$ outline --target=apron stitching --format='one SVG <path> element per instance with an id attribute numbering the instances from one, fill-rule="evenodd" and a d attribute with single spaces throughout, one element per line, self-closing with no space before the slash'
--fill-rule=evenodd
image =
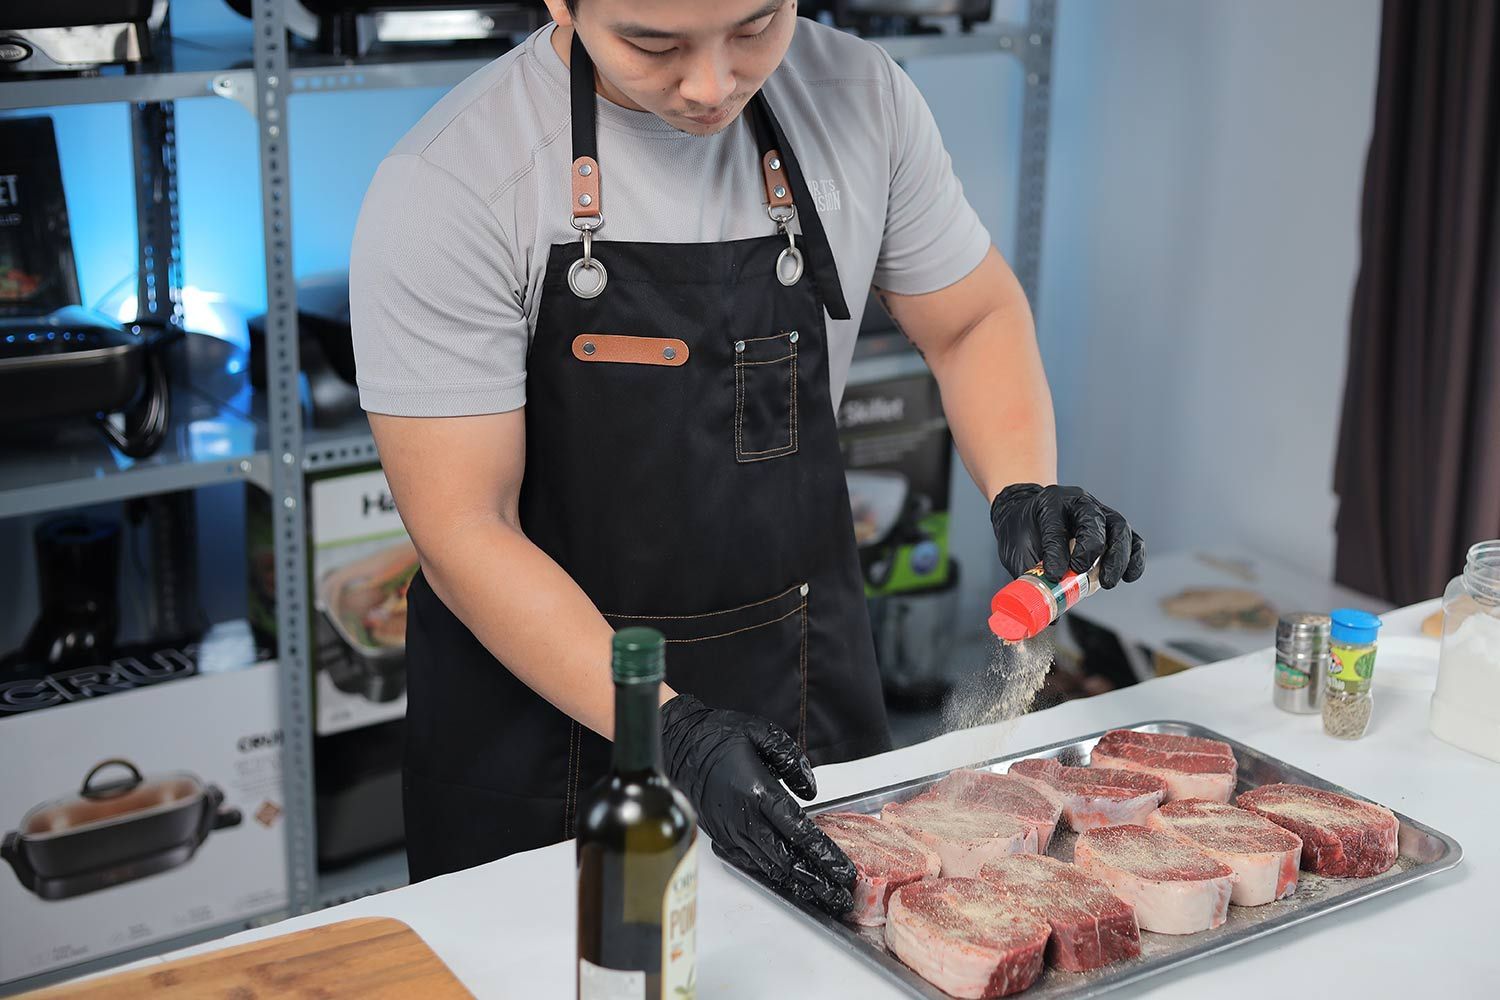
<path id="1" fill-rule="evenodd" d="M 576 818 L 576 810 L 578 802 L 578 787 L 581 768 L 581 726 L 576 720 L 573 724 L 573 729 L 579 750 L 579 757 L 578 766 L 574 768 L 571 793 L 572 806 L 569 812 L 574 815 L 570 819 Z M 570 827 L 576 826 L 576 820 L 570 823 Z M 567 834 L 575 834 L 574 830 L 570 829 Z"/>
<path id="2" fill-rule="evenodd" d="M 798 395 L 797 391 L 798 379 L 798 346 L 794 342 L 791 346 L 791 365 L 789 393 L 790 397 L 791 451 L 795 452 L 798 448 Z"/>
<path id="3" fill-rule="evenodd" d="M 805 753 L 807 746 L 807 641 L 808 619 L 808 602 L 805 598 L 800 606 L 802 635 L 800 649 L 801 691 L 801 698 L 799 732 L 799 740 L 801 748 Z"/>
<path id="4" fill-rule="evenodd" d="M 711 617 L 731 613 L 774 602 L 801 588 L 802 583 L 794 584 L 775 596 L 729 609 L 690 615 L 656 615 L 636 614 L 636 615 L 601 612 L 604 617 L 609 618 L 667 620 L 684 620 Z"/>
<path id="5" fill-rule="evenodd" d="M 790 336 L 790 331 L 772 335 L 756 338 L 745 338 L 743 343 L 753 343 L 771 340 L 786 339 Z"/>
<path id="6" fill-rule="evenodd" d="M 706 636 L 684 639 L 666 639 L 667 644 L 678 643 L 693 643 L 724 638 L 778 623 L 798 613 L 799 608 L 795 608 L 781 616 L 771 620 L 722 633 Z"/>
<path id="7" fill-rule="evenodd" d="M 564 804 L 564 839 L 568 839 L 572 825 L 572 815 L 574 806 L 571 791 L 575 769 L 575 749 L 578 732 L 578 722 L 570 720 L 569 736 L 568 741 L 569 752 L 567 773 L 564 790 L 565 795 Z"/>
<path id="8" fill-rule="evenodd" d="M 795 353 L 789 353 L 788 355 L 774 359 L 762 361 L 749 361 L 737 362 L 742 367 L 776 364 L 791 361 L 795 359 Z"/>

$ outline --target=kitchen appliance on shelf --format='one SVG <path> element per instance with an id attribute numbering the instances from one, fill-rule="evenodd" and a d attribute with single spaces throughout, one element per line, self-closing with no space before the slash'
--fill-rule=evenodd
<path id="1" fill-rule="evenodd" d="M 956 17 L 965 33 L 978 23 L 991 20 L 993 0 L 814 0 L 800 5 L 799 11 L 811 17 L 825 12 L 836 25 L 855 29 L 862 35 L 890 35 L 931 33 L 940 29 L 921 23 L 925 17 Z"/>
<path id="2" fill-rule="evenodd" d="M 0 4 L 0 75 L 44 73 L 85 73 L 97 71 L 100 66 L 148 62 L 153 56 L 153 35 L 165 22 L 169 0 L 10 0 Z"/>
<path id="3" fill-rule="evenodd" d="M 933 505 L 929 497 L 911 490 L 909 478 L 899 471 L 850 469 L 845 472 L 854 523 L 854 531 L 861 567 L 868 587 L 878 591 L 890 583 L 901 558 L 906 558 L 914 575 L 925 576 L 941 568 L 942 548 L 921 525 Z"/>
<path id="4" fill-rule="evenodd" d="M 407 590 L 419 567 L 417 552 L 409 539 L 403 538 L 379 552 L 329 572 L 319 584 L 316 605 L 333 630 L 333 648 L 320 648 L 320 658 L 335 687 L 346 693 L 357 694 L 373 702 L 395 701 L 406 689 L 405 645 L 407 614 Z"/>
<path id="5" fill-rule="evenodd" d="M 549 19 L 544 4 L 537 0 L 526 2 L 463 2 L 459 0 L 285 0 L 287 30 L 328 54 L 349 57 L 365 56 L 375 45 L 424 45 L 505 40 L 534 31 Z M 230 7 L 247 18 L 251 13 L 251 0 L 226 0 Z"/>
<path id="6" fill-rule="evenodd" d="M 15 667 L 28 664 L 53 669 L 106 663 L 113 653 L 120 621 L 118 577 L 121 531 L 117 521 L 79 514 L 68 514 L 42 521 L 33 534 L 41 611 L 19 650 L 0 660 L 1 680 Z"/>
<path id="7" fill-rule="evenodd" d="M 169 383 L 163 350 L 181 334 L 158 323 L 120 324 L 82 307 L 54 130 L 49 116 L 0 120 L 0 426 L 45 434 L 59 421 L 92 419 L 112 445 L 130 458 L 152 455 L 165 439 L 170 415 Z M 120 414 L 119 425 L 107 414 Z"/>
<path id="8" fill-rule="evenodd" d="M 311 423 L 316 427 L 333 427 L 358 418 L 361 412 L 356 385 L 355 362 L 351 330 L 348 277 L 347 271 L 318 273 L 299 282 L 297 293 L 300 366 L 306 379 Z M 258 390 L 266 390 L 265 368 L 265 315 L 258 315 L 249 319 L 251 384 Z"/>
<path id="9" fill-rule="evenodd" d="M 113 757 L 90 768 L 77 795 L 40 804 L 26 813 L 18 829 L 7 833 L 0 843 L 0 853 L 23 886 L 43 900 L 56 900 L 77 896 L 166 871 L 189 862 L 211 832 L 241 824 L 241 812 L 224 806 L 223 791 L 184 771 L 146 777 L 128 760 Z M 100 774 L 111 768 L 124 769 L 127 775 L 103 781 Z"/>

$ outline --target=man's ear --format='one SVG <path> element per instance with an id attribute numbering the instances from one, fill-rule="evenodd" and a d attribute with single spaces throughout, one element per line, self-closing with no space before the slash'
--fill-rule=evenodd
<path id="1" fill-rule="evenodd" d="M 552 18 L 560 27 L 572 27 L 572 17 L 565 0 L 544 0 Z"/>

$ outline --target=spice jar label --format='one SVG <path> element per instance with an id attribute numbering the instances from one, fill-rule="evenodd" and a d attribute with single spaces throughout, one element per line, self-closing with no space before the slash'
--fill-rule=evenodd
<path id="1" fill-rule="evenodd" d="M 1284 689 L 1297 690 L 1307 687 L 1310 681 L 1310 675 L 1279 656 L 1276 658 L 1275 681 L 1276 686 Z"/>
<path id="2" fill-rule="evenodd" d="M 1376 652 L 1374 647 L 1370 645 L 1349 646 L 1335 644 L 1331 647 L 1332 665 L 1331 679 L 1340 682 L 1339 687 L 1343 689 L 1363 689 L 1370 684 L 1374 669 Z"/>

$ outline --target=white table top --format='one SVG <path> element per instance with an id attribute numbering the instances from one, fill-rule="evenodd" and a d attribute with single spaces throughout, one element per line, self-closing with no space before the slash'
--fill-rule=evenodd
<path id="1" fill-rule="evenodd" d="M 1256 998 L 1283 988 L 1301 997 L 1495 997 L 1500 961 L 1490 903 L 1500 896 L 1500 765 L 1439 742 L 1426 728 L 1428 700 L 1435 676 L 1436 642 L 1417 637 L 1427 604 L 1388 615 L 1376 672 L 1376 710 L 1372 730 L 1363 740 L 1345 744 L 1324 736 L 1318 716 L 1292 716 L 1272 707 L 1270 650 L 1049 709 L 1010 723 L 950 734 L 886 755 L 817 769 L 822 798 L 831 798 L 1116 726 L 1158 719 L 1193 720 L 1389 805 L 1458 839 L 1467 855 L 1458 869 L 1341 912 L 1163 974 L 1111 996 L 1198 999 Z M 574 950 L 574 851 L 571 841 L 245 933 L 189 951 L 199 952 L 356 916 L 388 915 L 409 923 L 478 997 L 572 997 Z M 731 873 L 706 850 L 700 859 L 699 995 L 707 998 L 900 997 L 902 992 Z"/>

